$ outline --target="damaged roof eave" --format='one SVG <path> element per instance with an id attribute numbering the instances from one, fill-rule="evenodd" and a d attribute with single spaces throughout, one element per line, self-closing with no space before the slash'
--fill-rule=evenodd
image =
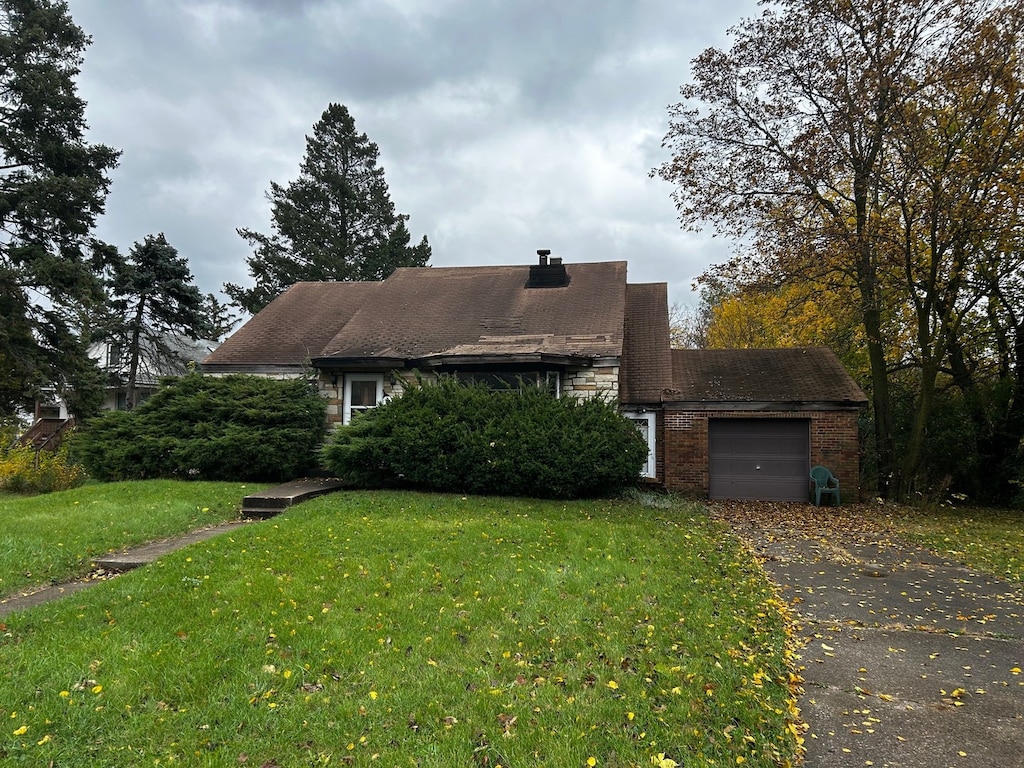
<path id="1" fill-rule="evenodd" d="M 429 368 L 483 366 L 532 364 L 533 365 L 546 365 L 562 367 L 591 365 L 594 359 L 588 356 L 539 352 L 526 353 L 465 355 L 442 353 L 423 357 L 415 361 L 416 367 Z"/>
<path id="2" fill-rule="evenodd" d="M 325 356 L 312 359 L 312 365 L 319 369 L 373 370 L 388 369 L 400 369 L 411 367 L 411 361 L 405 358 L 386 356 Z"/>
<path id="3" fill-rule="evenodd" d="M 590 366 L 602 358 L 585 355 L 563 354 L 543 352 L 520 352 L 522 353 L 466 354 L 455 354 L 441 353 L 414 358 L 387 356 L 323 356 L 312 359 L 311 364 L 319 369 L 365 369 L 435 369 L 447 367 L 497 366 L 504 365 L 540 365 L 560 367 L 569 367 Z"/>

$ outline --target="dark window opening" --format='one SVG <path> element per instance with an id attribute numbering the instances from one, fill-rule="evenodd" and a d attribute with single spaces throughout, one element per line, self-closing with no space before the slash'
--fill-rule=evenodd
<path id="1" fill-rule="evenodd" d="M 495 391 L 519 391 L 526 387 L 535 387 L 543 389 L 557 396 L 560 394 L 559 375 L 558 371 L 458 371 L 453 374 L 458 382 L 468 384 L 485 386 Z"/>

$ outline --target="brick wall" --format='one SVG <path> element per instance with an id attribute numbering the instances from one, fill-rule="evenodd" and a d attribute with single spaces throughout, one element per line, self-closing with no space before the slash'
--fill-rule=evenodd
<path id="1" fill-rule="evenodd" d="M 661 431 L 664 459 L 664 485 L 670 490 L 707 494 L 709 486 L 708 467 L 708 421 L 712 418 L 802 419 L 810 421 L 810 465 L 821 464 L 827 466 L 839 479 L 845 501 L 855 501 L 859 496 L 859 452 L 857 411 L 740 412 L 704 411 L 665 411 L 663 415 L 664 427 Z"/>

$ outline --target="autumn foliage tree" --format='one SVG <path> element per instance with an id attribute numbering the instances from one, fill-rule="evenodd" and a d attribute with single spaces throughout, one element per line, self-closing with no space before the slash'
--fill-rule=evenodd
<path id="1" fill-rule="evenodd" d="M 675 186 L 674 198 L 684 226 L 710 225 L 745 242 L 750 250 L 715 272 L 765 292 L 784 291 L 786 284 L 802 283 L 843 296 L 856 311 L 868 364 L 879 488 L 890 497 L 905 496 L 920 481 L 927 452 L 926 439 L 938 396 L 948 384 L 965 387 L 1002 355 L 1005 373 L 1019 382 L 1022 370 L 1006 351 L 1015 346 L 1020 295 L 1013 266 L 1020 254 L 1019 180 L 1024 158 L 1021 63 L 1024 2 L 971 0 L 779 0 L 767 3 L 764 13 L 735 27 L 730 50 L 708 49 L 693 62 L 693 80 L 681 88 L 684 101 L 672 109 L 666 144 L 674 157 L 656 171 Z M 896 391 L 910 382 L 912 407 L 898 407 Z M 1022 408 L 1019 385 L 1009 410 Z"/>

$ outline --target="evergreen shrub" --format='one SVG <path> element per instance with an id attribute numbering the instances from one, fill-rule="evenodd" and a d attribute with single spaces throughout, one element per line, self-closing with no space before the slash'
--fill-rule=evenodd
<path id="1" fill-rule="evenodd" d="M 557 498 L 589 497 L 608 494 L 635 484 L 647 453 L 647 445 L 631 422 L 619 414 L 613 405 L 598 399 L 559 398 L 534 387 L 499 392 L 446 379 L 436 384 L 409 387 L 401 396 L 356 417 L 350 425 L 338 429 L 323 451 L 324 463 L 331 472 L 362 487 L 406 486 L 441 491 Z"/>
<path id="2" fill-rule="evenodd" d="M 110 412 L 89 421 L 74 439 L 73 449 L 93 477 L 103 480 L 166 478 L 209 480 L 274 482 L 291 479 L 316 471 L 319 447 L 323 444 L 326 405 L 322 397 L 305 380 L 278 380 L 246 375 L 208 377 L 194 373 L 180 378 L 164 380 L 159 391 L 132 412 Z"/>

